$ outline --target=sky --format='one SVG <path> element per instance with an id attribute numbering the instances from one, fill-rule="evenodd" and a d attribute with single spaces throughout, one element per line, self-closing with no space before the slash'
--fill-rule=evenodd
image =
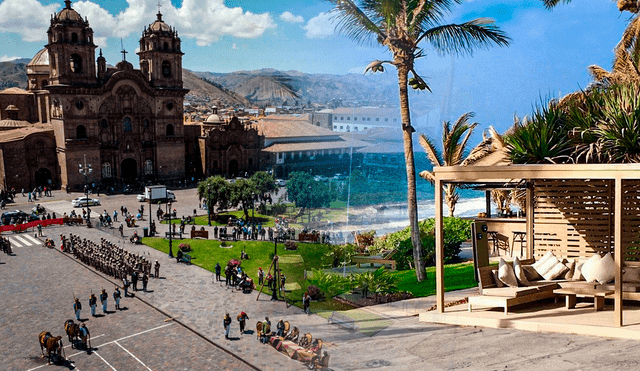
<path id="1" fill-rule="evenodd" d="M 464 57 L 440 56 L 425 43 L 426 57 L 417 62 L 417 69 L 427 80 L 433 92 L 413 95 L 411 105 L 422 113 L 414 121 L 427 127 L 437 126 L 444 120 L 454 120 L 464 112 L 476 112 L 475 120 L 485 128 L 491 125 L 504 131 L 512 124 L 514 113 L 520 116 L 529 115 L 536 104 L 586 87 L 591 80 L 586 68 L 594 63 L 610 70 L 614 49 L 630 17 L 630 13 L 620 13 L 612 0 L 574 0 L 571 4 L 560 5 L 551 11 L 544 9 L 539 0 L 470 0 L 458 6 L 444 21 L 448 23 L 458 23 L 481 17 L 490 17 L 512 40 L 508 48 L 493 47 Z M 318 0 L 159 0 L 164 20 L 177 29 L 183 42 L 183 67 L 198 71 L 227 72 L 267 68 L 334 74 L 362 73 L 369 62 L 390 57 L 383 46 L 375 45 L 359 45 L 336 32 L 330 2 Z M 116 64 L 121 58 L 121 39 L 131 61 L 144 26 L 153 22 L 156 18 L 158 0 L 92 0 L 74 2 L 72 6 L 83 16 L 87 17 L 95 33 L 95 39 L 110 64 Z M 1 0 L 0 5 L 0 31 L 3 42 L 0 47 L 0 61 L 32 57 L 44 46 L 51 14 L 65 6 L 63 0 Z M 388 70 L 380 79 L 391 80 L 395 71 Z"/>

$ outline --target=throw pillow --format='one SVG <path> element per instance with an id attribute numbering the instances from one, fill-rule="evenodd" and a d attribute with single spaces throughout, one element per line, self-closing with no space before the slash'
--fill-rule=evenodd
<path id="1" fill-rule="evenodd" d="M 582 275 L 586 281 L 591 283 L 596 282 L 595 271 L 597 267 L 597 263 L 602 259 L 600 255 L 596 253 L 583 264 L 581 270 Z"/>
<path id="2" fill-rule="evenodd" d="M 607 253 L 605 256 L 600 259 L 596 265 L 596 269 L 595 276 L 596 281 L 601 284 L 605 284 L 613 280 L 614 280 L 617 267 L 615 262 L 612 257 L 611 253 Z"/>
<path id="3" fill-rule="evenodd" d="M 497 288 L 505 287 L 506 285 L 499 279 L 498 270 L 499 269 L 495 269 L 491 271 L 495 283 Z"/>
<path id="4" fill-rule="evenodd" d="M 533 266 L 538 273 L 546 280 L 553 280 L 559 277 L 563 276 L 567 273 L 568 269 L 565 265 L 560 262 L 551 251 L 548 251 L 541 260 L 533 264 Z"/>
<path id="5" fill-rule="evenodd" d="M 628 266 L 624 268 L 623 273 L 623 282 L 636 283 L 640 283 L 640 267 L 630 267 Z"/>
<path id="6" fill-rule="evenodd" d="M 522 268 L 525 274 L 525 275 L 529 281 L 530 281 L 540 280 L 544 278 L 538 274 L 538 273 L 533 266 L 529 265 L 521 265 Z"/>
<path id="7" fill-rule="evenodd" d="M 573 276 L 575 272 L 576 262 L 574 259 L 571 263 L 565 264 L 568 268 L 569 269 L 567 273 L 565 274 L 564 279 L 567 280 L 572 280 Z"/>
<path id="8" fill-rule="evenodd" d="M 515 257 L 513 263 L 514 272 L 517 279 L 519 283 L 525 286 L 531 285 L 530 284 L 530 283 L 526 276 L 519 259 L 518 257 Z"/>
<path id="9" fill-rule="evenodd" d="M 574 281 L 584 281 L 585 279 L 583 276 L 581 271 L 584 263 L 576 263 L 574 273 L 571 280 Z"/>
<path id="10" fill-rule="evenodd" d="M 518 283 L 513 267 L 505 262 L 503 258 L 500 258 L 498 273 L 499 280 L 505 284 L 510 287 L 518 287 Z"/>

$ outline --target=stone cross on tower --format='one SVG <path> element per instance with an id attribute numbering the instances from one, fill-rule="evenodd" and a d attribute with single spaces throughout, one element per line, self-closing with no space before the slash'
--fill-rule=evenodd
<path id="1" fill-rule="evenodd" d="M 121 52 L 123 55 L 123 61 L 126 61 L 126 55 L 128 52 L 124 49 L 123 45 L 123 41 L 121 37 L 121 50 L 122 48 Z"/>
<path id="2" fill-rule="evenodd" d="M 158 13 L 162 13 L 161 12 L 162 3 L 159 1 L 157 5 L 158 7 Z"/>

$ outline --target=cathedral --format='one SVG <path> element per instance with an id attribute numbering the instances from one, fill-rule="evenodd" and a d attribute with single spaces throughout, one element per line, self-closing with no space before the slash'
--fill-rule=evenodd
<path id="1" fill-rule="evenodd" d="M 72 8 L 72 1 L 67 0 L 63 9 L 53 16 L 48 30 L 48 44 L 27 64 L 28 90 L 13 88 L 0 92 L 0 170 L 4 188 L 27 189 L 38 186 L 50 186 L 70 190 L 81 190 L 86 181 L 79 165 L 92 165 L 86 180 L 105 189 L 144 182 L 168 182 L 181 180 L 190 175 L 185 173 L 185 129 L 183 123 L 183 100 L 189 90 L 183 89 L 181 41 L 176 30 L 163 21 L 162 14 L 158 12 L 157 19 L 143 30 L 139 43 L 139 69 L 134 69 L 123 50 L 123 60 L 109 68 L 101 50 L 97 58 L 93 32 L 88 20 Z"/>

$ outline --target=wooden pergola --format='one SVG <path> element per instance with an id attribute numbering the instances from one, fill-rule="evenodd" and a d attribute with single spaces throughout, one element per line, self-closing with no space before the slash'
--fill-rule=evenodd
<path id="1" fill-rule="evenodd" d="M 615 320 L 618 327 L 623 325 L 622 267 L 624 260 L 640 260 L 640 164 L 542 165 L 528 165 L 435 167 L 436 281 L 438 313 L 444 313 L 444 257 L 443 234 L 443 184 L 477 185 L 483 187 L 520 184 L 526 186 L 526 257 L 538 257 L 550 250 L 560 259 L 585 259 L 596 253 L 611 252 L 616 264 L 614 304 Z"/>

